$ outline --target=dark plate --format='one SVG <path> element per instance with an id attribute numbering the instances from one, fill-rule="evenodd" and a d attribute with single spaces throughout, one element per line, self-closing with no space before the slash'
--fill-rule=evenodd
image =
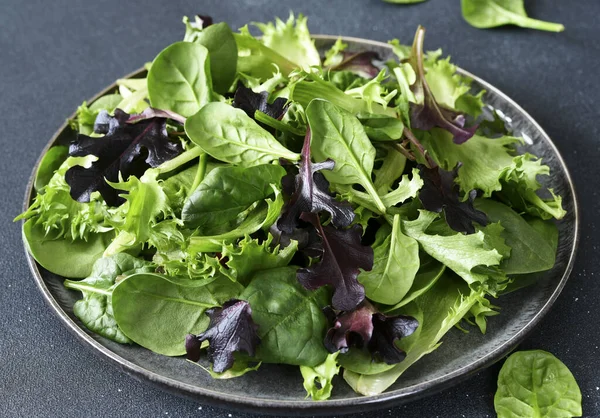
<path id="1" fill-rule="evenodd" d="M 306 400 L 298 367 L 263 365 L 258 372 L 229 380 L 214 380 L 197 366 L 182 359 L 161 356 L 138 346 L 121 345 L 90 333 L 73 314 L 72 308 L 79 294 L 65 289 L 62 284 L 63 279 L 41 268 L 29 254 L 28 261 L 37 284 L 53 311 L 62 321 L 83 343 L 127 373 L 140 380 L 149 382 L 168 391 L 214 405 L 256 412 L 299 415 L 352 413 L 391 406 L 426 396 L 458 383 L 477 371 L 494 363 L 516 347 L 548 311 L 565 285 L 572 268 L 579 235 L 578 226 L 578 209 L 572 182 L 562 157 L 546 133 L 521 107 L 493 86 L 463 70 L 459 72 L 474 79 L 474 89 L 486 89 L 485 101 L 490 107 L 499 110 L 516 135 L 524 136 L 526 143 L 523 149 L 541 157 L 551 169 L 552 175 L 544 179 L 555 192 L 563 197 L 563 203 L 568 215 L 558 224 L 560 235 L 556 265 L 553 269 L 540 275 L 539 281 L 534 285 L 494 300 L 494 304 L 501 307 L 501 315 L 491 318 L 486 336 L 474 331 L 468 334 L 454 330 L 444 337 L 442 346 L 412 367 L 386 392 L 377 396 L 362 397 L 354 393 L 341 377 L 336 378 L 332 399 L 323 403 Z M 391 58 L 392 52 L 388 44 L 353 38 L 344 38 L 351 51 L 374 50 L 384 59 Z M 74 137 L 73 131 L 65 123 L 49 142 L 42 154 L 56 142 L 65 143 Z M 337 37 L 316 35 L 315 39 L 320 50 L 326 50 Z M 27 187 L 25 206 L 28 206 L 34 193 L 33 182 L 37 164 Z M 111 85 L 96 97 L 115 90 L 117 86 Z M 129 77 L 143 72 L 139 70 Z"/>

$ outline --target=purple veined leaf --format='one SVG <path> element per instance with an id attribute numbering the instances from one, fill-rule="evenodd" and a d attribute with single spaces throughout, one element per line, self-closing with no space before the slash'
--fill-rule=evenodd
<path id="1" fill-rule="evenodd" d="M 242 110 L 250 117 L 254 120 L 256 111 L 260 111 L 265 114 L 275 119 L 280 120 L 286 113 L 288 106 L 286 105 L 287 101 L 285 98 L 278 98 L 273 101 L 273 103 L 268 103 L 269 92 L 264 91 L 256 94 L 252 89 L 246 87 L 239 81 L 234 97 L 233 106 Z"/>
<path id="2" fill-rule="evenodd" d="M 315 213 L 325 211 L 330 214 L 333 226 L 341 228 L 350 225 L 354 219 L 355 215 L 349 203 L 336 201 L 329 191 L 329 183 L 319 171 L 324 169 L 329 170 L 333 169 L 335 163 L 330 159 L 320 163 L 311 163 L 310 150 L 311 132 L 308 126 L 301 155 L 299 171 L 294 180 L 294 190 L 290 198 L 286 203 L 277 224 L 278 229 L 288 234 L 292 233 L 297 226 L 302 212 Z M 287 175 L 283 180 L 284 192 L 291 191 L 291 178 Z"/>
<path id="3" fill-rule="evenodd" d="M 198 361 L 200 357 L 200 346 L 203 341 L 208 340 L 209 344 L 207 352 L 209 359 L 213 364 L 213 372 L 222 373 L 233 366 L 235 352 L 245 352 L 251 357 L 255 355 L 256 346 L 261 342 L 257 334 L 257 326 L 251 318 L 252 311 L 248 301 L 233 299 L 223 304 L 222 308 L 213 308 L 206 311 L 210 319 L 209 327 L 205 332 L 198 335 L 187 335 L 185 344 L 188 359 L 192 361 Z"/>
<path id="4" fill-rule="evenodd" d="M 459 165 L 452 171 L 446 171 L 438 167 L 432 168 L 428 168 L 423 165 L 418 165 L 420 175 L 423 180 L 424 184 L 419 193 L 419 198 L 425 209 L 432 212 L 440 213 L 444 211 L 447 223 L 455 231 L 469 234 L 476 233 L 472 222 L 476 222 L 483 226 L 487 225 L 487 216 L 482 212 L 473 207 L 473 202 L 476 196 L 476 190 L 470 191 L 467 201 L 461 201 L 459 193 L 459 186 L 454 182 L 458 174 Z"/>
<path id="5" fill-rule="evenodd" d="M 359 53 L 342 52 L 343 57 L 341 62 L 329 68 L 331 70 L 345 70 L 353 72 L 366 77 L 367 78 L 374 78 L 379 74 L 380 70 L 378 67 L 373 64 L 373 61 L 379 59 L 379 55 L 373 51 L 364 51 Z"/>
<path id="6" fill-rule="evenodd" d="M 324 342 L 325 347 L 332 353 L 339 350 L 343 353 L 347 352 L 350 347 L 366 348 L 375 359 L 383 361 L 388 364 L 395 364 L 401 362 L 407 355 L 397 347 L 396 342 L 402 338 L 409 336 L 416 330 L 419 325 L 418 321 L 413 317 L 400 315 L 394 316 L 387 316 L 377 311 L 372 304 L 365 300 L 356 309 L 341 312 L 332 320 L 333 326 L 328 330 Z"/>
<path id="7" fill-rule="evenodd" d="M 306 268 L 299 269 L 297 273 L 298 280 L 305 288 L 313 290 L 329 284 L 333 289 L 332 307 L 339 310 L 352 310 L 365 299 L 365 288 L 358 282 L 357 277 L 361 268 L 368 271 L 373 267 L 373 248 L 361 245 L 362 233 L 362 228 L 359 224 L 346 229 L 340 229 L 329 226 L 322 226 L 317 214 L 303 212 L 301 219 L 313 225 L 321 239 L 322 256 L 318 263 Z"/>
<path id="8" fill-rule="evenodd" d="M 448 131 L 453 134 L 453 141 L 458 144 L 464 143 L 476 133 L 477 126 L 465 127 L 465 117 L 458 112 L 444 108 L 438 104 L 426 80 L 424 66 L 423 47 L 424 41 L 425 29 L 420 26 L 417 30 L 413 44 L 411 57 L 409 62 L 415 72 L 417 79 L 411 88 L 418 100 L 423 102 L 420 104 L 411 103 L 410 116 L 412 128 L 424 130 L 429 130 L 437 126 Z"/>
<path id="9" fill-rule="evenodd" d="M 89 167 L 76 166 L 69 169 L 65 175 L 65 180 L 69 184 L 71 197 L 80 202 L 89 202 L 91 194 L 97 190 L 109 206 L 119 206 L 124 200 L 117 191 L 106 182 L 118 182 L 120 175 L 125 181 L 130 175 L 141 176 L 149 167 L 156 167 L 182 153 L 181 143 L 169 141 L 166 128 L 166 119 L 162 117 L 152 117 L 133 124 L 128 122 L 130 115 L 117 108 L 114 116 L 103 115 L 99 122 L 100 128 L 106 135 L 100 138 L 95 138 L 80 134 L 74 142 L 69 146 L 69 155 L 78 157 L 90 155 L 96 156 L 97 160 Z"/>

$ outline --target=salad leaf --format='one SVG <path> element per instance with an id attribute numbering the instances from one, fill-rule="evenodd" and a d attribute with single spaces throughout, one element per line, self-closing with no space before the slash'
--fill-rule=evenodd
<path id="1" fill-rule="evenodd" d="M 398 303 L 406 296 L 412 285 L 419 267 L 419 246 L 416 240 L 403 234 L 401 230 L 400 215 L 394 215 L 392 228 L 386 225 L 382 226 L 377 232 L 375 241 L 372 245 L 374 255 L 373 268 L 369 271 L 362 271 L 358 277 L 358 281 L 364 286 L 367 298 L 375 302 L 391 305 Z"/>
<path id="2" fill-rule="evenodd" d="M 258 111 L 278 120 L 282 118 L 287 109 L 286 102 L 288 101 L 284 98 L 276 98 L 271 104 L 268 102 L 269 94 L 266 90 L 256 94 L 252 89 L 246 87 L 242 84 L 238 82 L 238 86 L 235 92 L 233 104 L 234 107 L 241 109 L 251 118 L 256 119 L 255 113 Z"/>
<path id="3" fill-rule="evenodd" d="M 324 211 L 329 213 L 333 226 L 340 228 L 348 226 L 353 222 L 355 215 L 349 203 L 336 201 L 329 191 L 329 183 L 318 170 L 334 170 L 335 163 L 329 159 L 320 163 L 312 163 L 310 151 L 311 139 L 311 130 L 307 129 L 299 165 L 299 171 L 294 180 L 294 190 L 290 198 L 286 203 L 277 224 L 279 229 L 288 234 L 292 233 L 298 222 L 302 213 L 318 213 Z"/>
<path id="4" fill-rule="evenodd" d="M 469 234 L 475 233 L 475 228 L 472 222 L 476 222 L 483 226 L 487 225 L 487 218 L 483 212 L 479 211 L 472 206 L 477 193 L 474 189 L 468 193 L 468 200 L 464 202 L 459 201 L 459 193 L 458 186 L 453 182 L 461 165 L 459 165 L 452 171 L 446 171 L 438 167 L 432 168 L 428 168 L 423 165 L 419 165 L 419 172 L 423 180 L 423 187 L 419 193 L 419 198 L 424 208 L 432 212 L 440 213 L 443 211 L 448 224 L 453 230 Z"/>
<path id="5" fill-rule="evenodd" d="M 380 71 L 378 67 L 372 63 L 379 58 L 377 53 L 373 51 L 363 51 L 354 53 L 348 52 L 341 52 L 341 58 L 339 62 L 329 67 L 330 70 L 341 71 L 349 71 L 358 75 L 366 79 L 370 79 L 376 77 Z"/>
<path id="6" fill-rule="evenodd" d="M 365 189 L 380 212 L 385 213 L 386 207 L 377 193 L 371 179 L 375 155 L 375 151 L 358 119 L 350 113 L 324 100 L 313 100 L 305 111 L 312 131 L 311 152 L 316 159 L 323 161 L 331 157 L 336 163 L 332 170 L 322 173 L 330 182 L 343 185 L 359 183 Z"/>
<path id="7" fill-rule="evenodd" d="M 381 114 L 359 113 L 357 116 L 359 120 L 362 124 L 369 138 L 373 141 L 398 141 L 403 135 L 404 125 L 401 119 Z"/>
<path id="8" fill-rule="evenodd" d="M 199 364 L 197 365 L 211 375 L 212 378 L 221 380 L 224 379 L 229 379 L 239 377 L 249 372 L 258 370 L 262 363 L 258 363 L 254 366 L 249 366 L 248 362 L 240 360 L 236 360 L 231 368 L 222 373 L 218 373 L 212 370 L 212 368 L 206 368 Z M 192 335 L 190 338 L 196 337 Z M 191 341 L 195 341 L 192 338 Z M 187 345 L 187 338 L 186 343 Z"/>
<path id="9" fill-rule="evenodd" d="M 68 146 L 57 145 L 50 148 L 42 158 L 38 166 L 34 182 L 34 187 L 37 193 L 43 192 L 42 190 L 50 181 L 56 172 L 68 157 Z"/>
<path id="10" fill-rule="evenodd" d="M 252 357 L 255 353 L 255 347 L 261 342 L 256 333 L 257 326 L 251 318 L 252 311 L 248 302 L 235 299 L 231 299 L 223 304 L 222 308 L 211 308 L 205 312 L 210 318 L 210 323 L 206 331 L 196 336 L 192 335 L 187 335 L 185 345 L 189 360 L 198 361 L 197 353 L 203 341 L 209 341 L 208 354 L 210 360 L 213 364 L 212 370 L 217 373 L 222 373 L 234 366 L 234 352 L 245 352 Z"/>
<path id="11" fill-rule="evenodd" d="M 190 139 L 210 155 L 218 160 L 245 167 L 269 163 L 280 158 L 296 162 L 300 156 L 282 146 L 272 135 L 262 128 L 243 111 L 222 103 L 215 102 L 207 105 L 186 121 L 185 130 Z"/>
<path id="12" fill-rule="evenodd" d="M 308 68 L 312 66 L 319 66 L 321 63 L 320 57 L 308 30 L 307 25 L 307 19 L 301 14 L 295 19 L 294 14 L 290 13 L 288 20 L 284 22 L 278 18 L 273 22 L 265 23 L 253 23 L 263 33 L 262 40 L 263 44 L 272 49 L 279 52 L 281 55 L 301 68 Z"/>
<path id="13" fill-rule="evenodd" d="M 117 108 L 114 117 L 110 117 L 110 126 L 107 133 L 102 139 L 79 135 L 77 140 L 70 145 L 68 153 L 72 156 L 81 156 L 93 155 L 98 158 L 88 168 L 80 166 L 71 167 L 65 174 L 65 180 L 69 184 L 71 197 L 80 202 L 90 202 L 91 193 L 98 190 L 108 205 L 117 206 L 125 201 L 105 180 L 115 182 L 119 180 L 119 174 L 126 180 L 132 175 L 141 176 L 148 167 L 156 167 L 179 154 L 181 150 L 181 145 L 169 140 L 166 129 L 166 118 L 151 118 L 134 124 L 126 123 L 130 116 Z"/>
<path id="14" fill-rule="evenodd" d="M 254 277 L 249 285 L 238 298 L 247 300 L 252 308 L 252 318 L 259 328 L 257 332 L 261 342 L 257 349 L 256 357 L 266 363 L 282 363 L 315 367 L 322 363 L 326 360 L 328 353 L 323 344 L 323 340 L 327 327 L 327 320 L 322 311 L 322 307 L 328 304 L 329 295 L 325 287 L 314 291 L 305 290 L 296 280 L 296 267 L 286 267 L 260 271 Z"/>
<path id="15" fill-rule="evenodd" d="M 573 375 L 563 362 L 550 353 L 539 350 L 521 351 L 511 354 L 501 368 L 498 378 L 498 389 L 494 398 L 494 406 L 499 418 L 509 418 L 527 416 L 533 416 L 542 418 L 551 417 L 577 417 L 582 416 L 582 397 L 580 389 Z"/>
<path id="16" fill-rule="evenodd" d="M 384 109 L 386 109 L 391 100 L 396 96 L 398 90 L 393 90 L 390 92 L 380 84 L 387 78 L 387 73 L 385 69 L 380 71 L 378 75 L 364 84 L 347 90 L 344 93 L 350 96 L 361 99 L 365 102 L 368 112 L 373 113 L 373 104 L 379 104 Z"/>
<path id="17" fill-rule="evenodd" d="M 481 29 L 494 27 L 511 24 L 526 28 L 555 32 L 561 32 L 565 30 L 562 24 L 547 22 L 529 18 L 524 8 L 524 0 L 461 0 L 461 4 L 463 17 L 470 25 Z"/>
<path id="18" fill-rule="evenodd" d="M 136 343 L 157 353 L 169 356 L 178 356 L 186 353 L 184 342 L 187 334 L 198 334 L 207 328 L 209 321 L 203 313 L 208 309 L 218 307 L 227 301 L 237 296 L 243 289 L 242 285 L 225 278 L 214 281 L 204 286 L 185 286 L 159 274 L 139 273 L 128 276 L 117 284 L 112 293 L 112 305 L 114 316 L 119 327 L 125 335 Z"/>
<path id="19" fill-rule="evenodd" d="M 148 74 L 148 95 L 152 106 L 160 109 L 171 110 L 186 117 L 192 116 L 212 99 L 212 82 L 208 49 L 199 43 L 177 42 L 164 49 L 154 60 Z"/>
<path id="20" fill-rule="evenodd" d="M 118 343 L 131 343 L 130 339 L 125 336 L 118 326 L 113 314 L 112 303 L 112 291 L 118 279 L 136 273 L 152 273 L 156 269 L 152 263 L 138 259 L 128 254 L 123 253 L 110 257 L 100 258 L 94 264 L 90 276 L 80 281 L 65 280 L 64 284 L 66 288 L 82 292 L 83 298 L 74 303 L 73 312 L 89 330 Z"/>
<path id="21" fill-rule="evenodd" d="M 380 168 L 373 170 L 375 177 L 374 185 L 379 195 L 383 195 L 390 192 L 396 180 L 402 176 L 406 163 L 406 157 L 402 154 L 391 147 L 386 147 L 387 152 L 381 164 Z"/>
<path id="22" fill-rule="evenodd" d="M 321 239 L 322 253 L 321 260 L 316 264 L 298 270 L 298 280 L 306 289 L 315 289 L 327 285 L 333 286 L 334 291 L 332 301 L 334 308 L 341 310 L 352 310 L 363 301 L 365 294 L 364 288 L 357 280 L 360 268 L 369 271 L 373 266 L 373 248 L 361 245 L 362 229 L 361 225 L 355 225 L 345 230 L 339 229 L 329 226 L 322 226 L 318 217 L 314 214 L 304 213 L 301 217 L 304 221 L 309 222 L 316 228 Z"/>
<path id="23" fill-rule="evenodd" d="M 395 189 L 382 196 L 381 199 L 386 207 L 390 207 L 399 203 L 403 203 L 409 199 L 416 197 L 420 190 L 423 190 L 424 182 L 417 169 L 412 169 L 412 179 L 409 180 L 408 175 L 403 175 Z"/>
<path id="24" fill-rule="evenodd" d="M 96 99 L 89 107 L 85 101 L 77 109 L 75 118 L 69 122 L 73 129 L 84 135 L 91 135 L 94 130 L 94 124 L 99 113 L 103 110 L 109 113 L 113 113 L 123 99 L 120 94 L 109 94 Z"/>
<path id="25" fill-rule="evenodd" d="M 219 167 L 210 172 L 186 201 L 182 213 L 182 219 L 186 228 L 197 229 L 202 233 L 218 230 L 219 226 L 227 224 L 236 219 L 240 213 L 246 211 L 253 203 L 262 201 L 275 193 L 274 186 L 279 185 L 282 178 L 285 174 L 285 170 L 280 166 L 263 164 L 252 167 Z"/>
<path id="26" fill-rule="evenodd" d="M 204 20 L 200 18 L 196 17 L 196 22 L 190 23 L 189 18 L 184 16 L 183 21 L 186 26 L 186 33 L 183 41 L 196 43 L 204 46 L 208 51 L 210 59 L 210 73 L 212 81 L 212 86 L 215 92 L 222 94 L 227 93 L 235 78 L 237 66 L 237 45 L 230 27 L 224 22 L 208 25 L 204 25 Z M 199 26 L 198 19 L 202 22 Z"/>
<path id="27" fill-rule="evenodd" d="M 304 380 L 303 384 L 309 398 L 309 396 L 314 400 L 327 400 L 331 395 L 333 387 L 332 381 L 333 377 L 339 373 L 340 367 L 337 363 L 336 359 L 339 353 L 334 353 L 328 355 L 325 361 L 316 367 L 300 366 L 300 370 Z"/>

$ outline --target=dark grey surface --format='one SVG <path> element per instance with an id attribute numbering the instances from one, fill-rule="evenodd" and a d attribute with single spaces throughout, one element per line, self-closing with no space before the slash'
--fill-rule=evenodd
<path id="1" fill-rule="evenodd" d="M 596 100 L 600 91 L 595 74 L 600 63 L 598 15 L 600 4 L 591 0 L 559 5 L 548 0 L 527 2 L 531 15 L 562 21 L 568 30 L 558 35 L 515 29 L 479 31 L 462 22 L 458 2 L 433 0 L 421 5 L 406 7 L 389 5 L 376 1 L 304 1 L 302 6 L 284 0 L 277 2 L 256 1 L 220 2 L 132 2 L 6 2 L 0 15 L 0 109 L 6 117 L 2 137 L 2 181 L 5 203 L 1 236 L 3 286 L 0 295 L 0 309 L 2 313 L 0 348 L 0 416 L 173 416 L 226 417 L 241 414 L 205 407 L 161 392 L 133 380 L 99 359 L 67 332 L 44 304 L 28 272 L 20 241 L 20 227 L 8 223 L 18 212 L 29 172 L 44 144 L 64 119 L 80 102 L 117 78 L 151 60 L 160 49 L 182 36 L 181 15 L 202 12 L 237 27 L 249 20 L 266 20 L 275 15 L 286 16 L 290 8 L 310 16 L 309 25 L 314 33 L 341 34 L 383 40 L 397 36 L 407 43 L 419 22 L 428 28 L 427 47 L 443 47 L 459 65 L 486 79 L 520 103 L 551 135 L 570 167 L 578 190 L 582 213 L 582 239 L 575 272 L 553 310 L 520 348 L 541 348 L 553 352 L 570 367 L 582 388 L 585 416 L 600 416 L 600 381 L 596 370 L 600 363 L 599 316 L 595 303 L 600 287 L 595 277 L 596 251 L 600 241 L 595 234 L 595 216 L 598 212 L 596 161 L 599 155 Z M 493 416 L 493 396 L 498 367 L 494 366 L 461 385 L 434 397 L 367 416 Z"/>

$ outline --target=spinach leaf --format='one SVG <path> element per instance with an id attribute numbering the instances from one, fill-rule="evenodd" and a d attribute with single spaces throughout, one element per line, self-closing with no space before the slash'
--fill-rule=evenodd
<path id="1" fill-rule="evenodd" d="M 242 212 L 246 210 L 254 203 L 265 199 L 274 194 L 274 185 L 278 186 L 281 182 L 281 178 L 285 175 L 285 171 L 281 166 L 264 164 L 252 167 L 227 167 L 217 168 L 208 174 L 188 199 L 183 207 L 182 218 L 186 228 L 197 229 L 202 233 L 206 231 L 214 231 L 216 227 L 226 224 L 235 219 Z"/>
<path id="2" fill-rule="evenodd" d="M 329 158 L 333 159 L 336 163 L 332 171 L 324 171 L 323 174 L 330 182 L 345 185 L 359 184 L 367 191 L 378 210 L 382 213 L 386 213 L 386 207 L 377 193 L 371 179 L 375 155 L 375 150 L 371 144 L 359 120 L 350 113 L 324 100 L 313 100 L 306 109 L 306 114 L 312 132 L 311 151 L 313 156 L 318 160 L 323 161 Z"/>
<path id="3" fill-rule="evenodd" d="M 50 148 L 42 158 L 38 166 L 34 182 L 34 187 L 37 193 L 41 192 L 43 187 L 48 184 L 56 172 L 67 158 L 68 156 L 68 146 L 57 145 Z"/>
<path id="4" fill-rule="evenodd" d="M 87 239 L 73 239 L 57 238 L 47 234 L 42 224 L 33 219 L 29 219 L 23 225 L 23 233 L 24 241 L 28 251 L 41 266 L 53 273 L 68 278 L 84 278 L 91 274 L 93 264 L 100 258 L 114 236 L 114 232 L 98 233 L 91 233 L 87 235 Z"/>
<path id="5" fill-rule="evenodd" d="M 375 302 L 392 305 L 401 301 L 412 287 L 415 276 L 419 268 L 419 246 L 416 240 L 403 234 L 401 230 L 400 215 L 394 215 L 392 228 L 384 224 L 377 232 L 375 242 L 372 246 L 374 253 L 373 268 L 369 271 L 361 271 L 358 277 L 359 282 L 364 286 L 367 298 Z"/>
<path id="6" fill-rule="evenodd" d="M 183 41 L 193 42 L 204 46 L 208 51 L 210 59 L 210 72 L 214 91 L 220 94 L 226 94 L 235 79 L 236 72 L 238 51 L 236 42 L 230 27 L 224 22 L 213 24 L 205 28 L 201 29 L 191 26 L 187 17 L 183 17 L 186 25 L 186 35 Z"/>
<path id="7" fill-rule="evenodd" d="M 256 357 L 266 363 L 282 363 L 315 367 L 327 360 L 328 353 L 322 344 L 328 324 L 327 319 L 320 309 L 329 303 L 329 292 L 324 288 L 313 291 L 306 290 L 296 281 L 296 267 L 281 268 L 261 271 L 256 274 L 249 285 L 239 297 L 249 302 L 252 308 L 252 316 L 255 323 L 259 325 L 258 334 L 261 339 L 261 343 L 257 348 Z"/>
<path id="8" fill-rule="evenodd" d="M 209 52 L 207 48 L 197 43 L 183 42 L 176 42 L 160 52 L 153 62 L 148 74 L 148 95 L 152 107 L 173 111 L 187 118 L 196 113 L 212 99 L 212 82 L 210 68 Z"/>
<path id="9" fill-rule="evenodd" d="M 544 418 L 555 417 L 582 417 L 582 410 L 581 405 L 582 397 L 580 389 L 573 375 L 563 362 L 550 353 L 539 350 L 514 352 L 505 362 L 498 376 L 498 389 L 494 398 L 494 406 L 499 418 L 534 417 Z"/>
<path id="10" fill-rule="evenodd" d="M 324 362 L 315 367 L 310 367 L 301 365 L 300 369 L 304 382 L 303 384 L 308 396 L 309 396 L 314 400 L 325 400 L 330 397 L 333 387 L 332 381 L 333 377 L 339 373 L 340 366 L 337 363 L 336 359 L 340 353 L 338 352 L 331 354 L 329 354 Z"/>
<path id="11" fill-rule="evenodd" d="M 529 18 L 524 8 L 524 0 L 461 0 L 462 13 L 465 20 L 471 25 L 477 28 L 489 28 L 511 24 L 526 28 L 555 32 L 561 32 L 565 30 L 562 24 L 547 22 Z"/>
<path id="12" fill-rule="evenodd" d="M 245 167 L 269 163 L 280 158 L 295 161 L 299 160 L 300 156 L 282 146 L 272 135 L 262 128 L 242 110 L 234 108 L 224 103 L 216 102 L 207 105 L 186 121 L 185 130 L 190 139 L 199 146 L 207 153 L 218 160 Z"/>
<path id="13" fill-rule="evenodd" d="M 404 125 L 401 119 L 381 114 L 359 113 L 357 116 L 359 120 L 362 124 L 368 137 L 373 141 L 398 141 L 403 135 Z"/>
<path id="14" fill-rule="evenodd" d="M 548 270 L 554 266 L 556 253 L 553 245 L 549 242 L 524 220 L 520 215 L 504 204 L 488 199 L 477 199 L 474 206 L 486 213 L 491 222 L 499 222 L 504 229 L 500 235 L 511 249 L 510 257 L 504 259 L 499 266 L 506 274 L 522 274 Z"/>
<path id="15" fill-rule="evenodd" d="M 126 336 L 138 344 L 157 353 L 170 356 L 184 355 L 186 334 L 197 334 L 205 330 L 210 322 L 204 312 L 208 309 L 221 306 L 224 302 L 238 295 L 244 289 L 241 285 L 226 278 L 222 278 L 204 286 L 183 286 L 157 274 L 140 273 L 131 275 L 117 284 L 112 293 L 112 306 L 115 318 L 119 327 Z"/>
<path id="16" fill-rule="evenodd" d="M 136 273 L 151 273 L 156 269 L 152 263 L 138 259 L 128 254 L 123 253 L 110 257 L 101 258 L 94 263 L 90 276 L 80 281 L 65 280 L 64 286 L 69 289 L 81 291 L 83 298 L 74 303 L 73 309 L 74 313 L 88 329 L 102 336 L 119 343 L 131 343 L 130 339 L 125 336 L 118 326 L 113 314 L 111 299 L 114 286 L 118 279 Z"/>

